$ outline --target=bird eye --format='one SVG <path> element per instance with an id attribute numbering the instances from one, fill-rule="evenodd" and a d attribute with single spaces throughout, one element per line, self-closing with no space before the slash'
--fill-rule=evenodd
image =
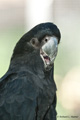
<path id="1" fill-rule="evenodd" d="M 45 38 L 45 42 L 49 41 L 47 40 L 49 39 Z"/>
<path id="2" fill-rule="evenodd" d="M 32 44 L 35 44 L 35 39 L 32 39 Z"/>

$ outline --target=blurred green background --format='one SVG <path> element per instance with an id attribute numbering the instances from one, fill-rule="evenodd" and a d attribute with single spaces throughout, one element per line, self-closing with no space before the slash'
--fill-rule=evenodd
<path id="1" fill-rule="evenodd" d="M 38 23 L 48 21 L 54 22 L 59 28 L 61 32 L 61 41 L 59 45 L 59 48 L 57 57 L 55 61 L 55 69 L 54 73 L 55 81 L 57 85 L 57 114 L 58 112 L 57 119 L 60 120 L 72 120 L 72 119 L 76 120 L 80 120 L 80 71 L 80 52 L 79 54 L 80 48 L 80 0 L 50 0 L 46 0 L 41 1 L 41 5 L 40 7 L 38 3 L 40 0 L 37 0 L 38 2 L 35 0 L 17 0 L 12 1 L 8 0 L 1 0 L 0 3 L 0 77 L 1 77 L 5 74 L 8 69 L 11 57 L 14 47 L 23 34 L 28 31 L 31 27 Z M 50 12 L 48 13 L 49 12 L 40 11 L 42 5 L 44 10 L 44 8 Z M 36 8 L 37 13 L 36 14 L 33 10 L 35 6 Z M 45 4 L 43 3 L 46 3 L 46 7 L 44 6 Z M 32 4 L 30 3 L 34 3 L 34 5 Z M 38 12 L 42 12 L 41 14 Z M 40 20 L 40 18 L 44 18 Z M 32 10 L 32 11 L 29 10 L 33 9 Z M 43 14 L 43 16 L 40 15 Z M 34 13 L 31 12 L 33 11 Z"/>

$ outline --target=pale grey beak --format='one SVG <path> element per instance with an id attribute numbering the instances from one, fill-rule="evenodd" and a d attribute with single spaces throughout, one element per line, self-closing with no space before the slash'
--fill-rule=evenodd
<path id="1" fill-rule="evenodd" d="M 47 67 L 54 63 L 54 61 L 57 55 L 58 49 L 58 39 L 54 36 L 52 37 L 50 37 L 50 39 L 47 43 L 42 46 L 42 50 L 50 59 L 50 61 L 45 63 L 47 64 L 45 66 Z"/>

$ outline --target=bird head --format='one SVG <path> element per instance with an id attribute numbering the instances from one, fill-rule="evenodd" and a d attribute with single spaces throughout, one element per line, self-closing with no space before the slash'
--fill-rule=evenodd
<path id="1" fill-rule="evenodd" d="M 58 51 L 58 45 L 60 41 L 61 36 L 60 32 L 58 28 L 55 24 L 51 23 L 47 22 L 49 23 L 42 23 L 36 26 L 29 31 L 29 32 L 22 36 L 22 37 L 17 44 L 14 50 L 13 56 L 12 59 L 14 59 L 16 57 L 22 55 L 23 57 L 25 53 L 26 57 L 27 55 L 35 53 L 37 58 L 38 53 L 37 55 L 36 53 L 38 52 L 40 57 L 40 60 L 41 58 L 44 64 L 44 66 L 46 70 L 50 70 L 52 67 Z"/>

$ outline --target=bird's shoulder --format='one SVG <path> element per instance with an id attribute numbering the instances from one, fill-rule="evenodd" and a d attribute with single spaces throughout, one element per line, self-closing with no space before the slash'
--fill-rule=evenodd
<path id="1" fill-rule="evenodd" d="M 6 101 L 8 103 L 13 103 L 15 101 L 19 102 L 23 102 L 28 99 L 32 100 L 36 98 L 38 94 L 38 91 L 37 86 L 34 81 L 36 80 L 32 80 L 35 78 L 34 75 L 28 72 L 22 71 L 24 72 L 17 73 L 13 72 L 15 73 L 8 73 L 3 76 L 0 80 L 0 106 Z"/>

